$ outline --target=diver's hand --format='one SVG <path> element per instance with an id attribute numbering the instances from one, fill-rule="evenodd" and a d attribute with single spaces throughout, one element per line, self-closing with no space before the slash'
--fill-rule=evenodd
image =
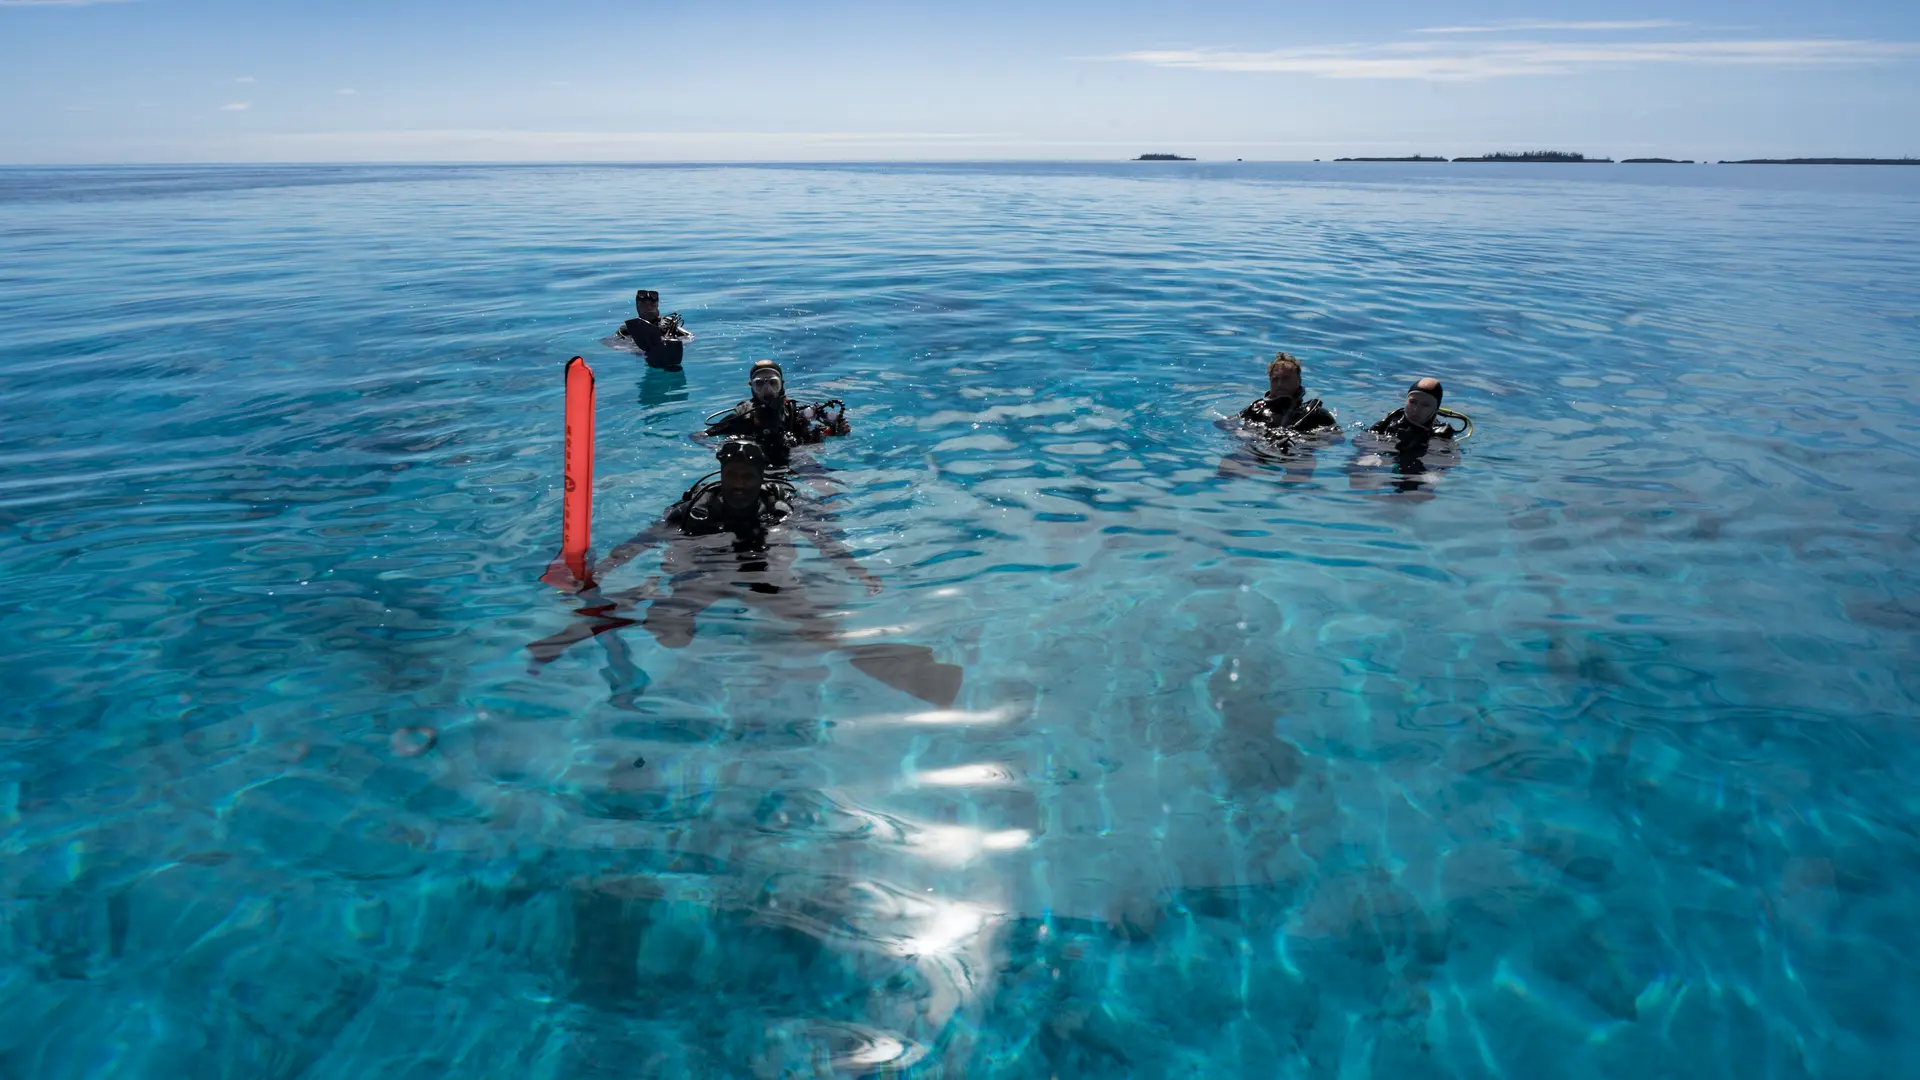
<path id="1" fill-rule="evenodd" d="M 883 589 L 883 582 L 878 576 L 868 571 L 862 570 L 859 579 L 866 586 L 868 596 L 878 595 Z"/>

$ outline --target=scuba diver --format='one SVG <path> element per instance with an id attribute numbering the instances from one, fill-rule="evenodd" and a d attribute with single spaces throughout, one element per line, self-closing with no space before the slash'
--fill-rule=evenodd
<path id="1" fill-rule="evenodd" d="M 1466 415 L 1441 407 L 1444 391 L 1439 379 L 1421 378 L 1409 387 L 1404 405 L 1370 426 L 1354 441 L 1362 452 L 1350 470 L 1351 485 L 1360 490 L 1383 486 L 1374 470 L 1387 465 L 1397 477 L 1390 486 L 1403 493 L 1421 490 L 1443 469 L 1459 463 L 1457 444 L 1472 433 L 1472 421 Z M 1461 420 L 1462 427 L 1453 427 L 1448 420 Z"/>
<path id="2" fill-rule="evenodd" d="M 767 532 L 792 514 L 793 487 L 787 482 L 766 477 L 767 459 L 762 447 L 752 441 L 733 439 L 723 444 L 716 454 L 719 480 L 708 477 L 690 487 L 662 517 L 663 524 L 677 527 L 686 536 L 703 536 L 726 532 L 736 537 L 735 550 L 764 546 Z M 627 562 L 638 550 L 621 544 L 599 568 L 604 571 Z"/>
<path id="3" fill-rule="evenodd" d="M 670 370 L 680 370 L 685 343 L 693 339 L 693 334 L 684 328 L 680 315 L 676 311 L 662 318 L 659 312 L 659 295 L 656 290 L 637 290 L 635 299 L 636 317 L 625 321 L 615 333 L 615 338 L 629 342 L 642 352 L 650 366 Z"/>
<path id="4" fill-rule="evenodd" d="M 836 398 L 810 405 L 800 405 L 786 397 L 783 368 L 773 360 L 758 360 L 749 368 L 750 397 L 730 410 L 710 416 L 704 434 L 751 438 L 765 453 L 768 464 L 776 468 L 786 468 L 790 461 L 790 446 L 821 443 L 826 437 L 847 435 L 851 429 L 845 418 L 845 404 Z"/>
<path id="5" fill-rule="evenodd" d="M 1269 391 L 1243 409 L 1235 416 L 1241 430 L 1257 434 L 1259 438 L 1242 441 L 1221 460 L 1216 475 L 1223 478 L 1256 476 L 1276 465 L 1283 467 L 1287 484 L 1309 484 L 1314 474 L 1314 447 L 1338 435 L 1337 421 L 1318 399 L 1304 399 L 1300 362 L 1283 351 L 1268 365 Z M 1217 426 L 1230 431 L 1233 421 L 1222 420 Z"/>
<path id="6" fill-rule="evenodd" d="M 651 601 L 639 623 L 665 648 L 686 648 L 695 637 L 695 618 L 717 603 L 734 600 L 754 606 L 796 626 L 796 637 L 821 647 L 850 654 L 854 667 L 871 677 L 944 709 L 953 705 L 964 673 L 959 667 L 937 662 L 926 647 L 900 644 L 845 644 L 832 622 L 809 598 L 793 567 L 798 548 L 789 535 L 797 533 L 876 595 L 883 582 L 858 562 L 837 535 L 814 516 L 797 510 L 794 485 L 768 475 L 768 458 L 761 446 L 751 439 L 729 439 L 716 454 L 721 470 L 692 485 L 652 526 L 614 548 L 594 570 L 597 579 L 655 547 L 663 548 L 659 575 L 637 589 L 606 595 L 591 579 L 578 591 L 588 603 L 579 610 L 592 620 L 528 646 L 538 663 L 552 661 L 575 643 L 637 621 L 612 614 L 617 608 Z"/>
<path id="7" fill-rule="evenodd" d="M 1301 366 L 1296 358 L 1281 351 L 1268 366 L 1269 389 L 1265 395 L 1256 399 L 1238 414 L 1241 420 L 1269 435 L 1283 438 L 1336 429 L 1337 421 L 1331 412 L 1324 407 L 1320 399 L 1304 399 Z"/>
<path id="8" fill-rule="evenodd" d="M 1403 443 L 1412 440 L 1422 444 L 1433 438 L 1452 440 L 1471 432 L 1471 421 L 1462 414 L 1440 408 L 1444 391 L 1440 381 L 1431 377 L 1418 380 L 1409 387 L 1404 405 L 1369 427 L 1368 431 L 1379 435 L 1392 436 Z M 1443 416 L 1465 421 L 1466 427 L 1457 429 L 1446 423 L 1436 421 Z"/>

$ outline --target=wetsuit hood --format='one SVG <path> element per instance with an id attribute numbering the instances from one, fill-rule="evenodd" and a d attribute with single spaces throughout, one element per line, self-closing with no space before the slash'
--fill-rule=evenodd
<path id="1" fill-rule="evenodd" d="M 770 360 L 762 360 L 754 363 L 750 369 L 749 380 L 750 398 L 757 405 L 770 408 L 785 400 L 784 371 L 778 363 Z M 770 372 L 774 378 L 769 379 L 764 376 Z"/>

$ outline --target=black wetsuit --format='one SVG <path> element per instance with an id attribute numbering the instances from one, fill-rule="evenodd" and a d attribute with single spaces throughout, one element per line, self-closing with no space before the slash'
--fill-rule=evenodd
<path id="1" fill-rule="evenodd" d="M 755 502 L 737 509 L 727 504 L 717 483 L 696 487 L 666 512 L 653 534 L 664 541 L 660 569 L 672 588 L 655 595 L 642 624 L 663 645 L 676 649 L 693 641 L 696 617 L 718 602 L 732 600 L 753 604 L 794 625 L 800 638 L 830 643 L 836 628 L 809 599 L 800 579 L 793 573 L 797 537 L 804 537 L 829 558 L 852 560 L 838 536 L 822 522 L 794 515 L 792 487 L 780 482 L 766 482 Z"/>
<path id="2" fill-rule="evenodd" d="M 677 314 L 664 319 L 652 320 L 637 317 L 626 320 L 616 333 L 620 337 L 630 340 L 645 356 L 649 366 L 671 370 L 679 370 L 683 359 L 685 341 L 690 339 L 680 327 Z"/>
<path id="3" fill-rule="evenodd" d="M 1427 426 L 1413 424 L 1404 417 L 1404 409 L 1398 409 L 1371 426 L 1366 431 L 1392 446 L 1381 446 L 1378 451 L 1391 458 L 1392 472 L 1400 476 L 1392 486 L 1402 492 L 1411 492 L 1428 486 L 1428 476 L 1436 466 L 1444 467 L 1444 461 L 1430 462 L 1427 455 L 1433 449 L 1450 449 L 1455 445 L 1456 431 L 1438 418 Z M 1433 447 L 1436 441 L 1440 443 L 1440 448 Z"/>
<path id="4" fill-rule="evenodd" d="M 1248 424 L 1257 426 L 1274 435 L 1307 434 L 1337 428 L 1337 422 L 1331 412 L 1324 407 L 1320 399 L 1311 399 L 1296 403 L 1285 412 L 1278 412 L 1266 396 L 1256 399 L 1240 412 L 1239 417 Z"/>
<path id="5" fill-rule="evenodd" d="M 1457 433 L 1450 425 L 1437 419 L 1425 428 L 1407 421 L 1403 409 L 1396 409 L 1386 417 L 1367 428 L 1372 433 L 1395 438 L 1403 444 L 1414 442 L 1424 445 L 1429 439 L 1438 438 L 1452 441 Z"/>
<path id="6" fill-rule="evenodd" d="M 726 415 L 708 425 L 704 433 L 709 435 L 742 436 L 753 439 L 767 455 L 769 465 L 783 468 L 790 463 L 790 446 L 817 444 L 829 436 L 846 435 L 850 429 L 843 416 L 838 414 L 832 422 L 814 415 L 819 407 L 810 406 L 804 409 L 784 396 L 775 406 L 762 406 L 751 400 L 740 402 Z"/>
<path id="7" fill-rule="evenodd" d="M 608 559 L 617 566 L 653 545 L 662 547 L 659 578 L 637 590 L 597 596 L 579 612 L 592 618 L 528 646 L 541 664 L 559 657 L 570 645 L 636 622 L 615 613 L 622 606 L 648 602 L 648 612 L 638 621 L 664 648 L 684 648 L 694 641 L 697 618 L 717 603 L 745 602 L 789 624 L 796 639 L 847 654 L 858 671 L 940 708 L 952 707 L 964 674 L 959 667 L 938 662 L 926 646 L 878 642 L 850 643 L 840 639 L 837 622 L 811 600 L 793 566 L 798 550 L 793 536 L 806 537 L 824 556 L 844 564 L 876 591 L 880 581 L 858 565 L 835 532 L 807 513 L 795 513 L 792 488 L 781 481 L 763 482 L 758 498 L 742 508 L 728 506 L 718 484 L 698 484 L 666 511 L 659 523 L 615 548 Z M 628 684 L 645 682 L 629 658 L 622 661 Z"/>
<path id="8" fill-rule="evenodd" d="M 729 532 L 736 536 L 736 550 L 742 549 L 742 545 L 764 545 L 768 531 L 791 514 L 791 489 L 782 483 L 762 483 L 758 499 L 745 507 L 734 507 L 726 501 L 719 484 L 696 486 L 665 512 L 662 520 L 689 536 L 703 536 Z"/>

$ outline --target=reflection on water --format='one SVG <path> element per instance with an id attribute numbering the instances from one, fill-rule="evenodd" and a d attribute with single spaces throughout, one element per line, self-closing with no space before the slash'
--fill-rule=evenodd
<path id="1" fill-rule="evenodd" d="M 1914 330 L 1920 193 L 1883 173 L 1641 175 L 1195 166 L 1184 172 L 1042 167 L 75 170 L 64 188 L 1 173 L 0 562 L 8 604 L 0 724 L 2 1074 L 26 1076 L 1510 1076 L 1891 1076 L 1913 1071 L 1920 766 L 1909 725 L 1920 684 Z M 806 397 L 844 397 L 855 434 L 816 449 L 801 494 L 886 587 L 871 596 L 808 544 L 782 550 L 780 594 L 672 583 L 701 599 L 671 643 L 649 634 L 651 561 L 581 598 L 538 584 L 557 539 L 559 365 L 579 352 L 599 373 L 597 544 L 632 535 L 712 465 L 700 418 L 737 400 L 748 360 L 779 358 Z M 1348 429 L 1308 445 L 1268 447 L 1224 428 L 1284 346 Z M 1476 436 L 1412 455 L 1353 428 L 1414 374 L 1439 374 Z M 644 284 L 701 328 L 678 373 L 598 343 Z M 945 700 L 912 694 L 900 646 L 967 671 Z M 765 605 L 804 589 L 796 620 Z"/>
<path id="2" fill-rule="evenodd" d="M 1354 435 L 1354 455 L 1346 471 L 1353 491 L 1389 491 L 1406 496 L 1431 495 L 1438 486 L 1443 472 L 1459 464 L 1463 454 L 1453 440 L 1393 437 L 1362 431 Z"/>
<path id="3" fill-rule="evenodd" d="M 685 369 L 670 370 L 647 367 L 639 380 L 639 403 L 643 409 L 650 409 L 687 401 L 687 387 L 688 379 Z"/>

